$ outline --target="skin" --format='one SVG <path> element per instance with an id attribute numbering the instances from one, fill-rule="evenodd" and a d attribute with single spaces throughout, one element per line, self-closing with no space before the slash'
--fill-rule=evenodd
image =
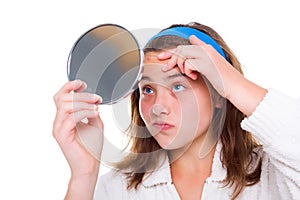
<path id="1" fill-rule="evenodd" d="M 182 199 L 200 199 L 202 192 L 203 183 L 210 173 L 214 151 L 212 150 L 207 156 L 202 159 L 197 158 L 197 154 L 202 142 L 202 137 L 209 122 L 209 117 L 204 118 L 203 116 L 197 119 L 199 126 L 193 124 L 177 127 L 178 120 L 185 120 L 186 115 L 184 109 L 190 109 L 193 107 L 185 107 L 188 100 L 183 98 L 178 94 L 172 93 L 172 88 L 169 84 L 162 83 L 152 85 L 159 96 L 163 95 L 171 105 L 176 105 L 171 108 L 161 99 L 154 97 L 150 97 L 150 100 L 141 99 L 140 104 L 142 114 L 146 124 L 151 125 L 151 119 L 157 119 L 157 116 L 164 114 L 161 120 L 166 120 L 169 124 L 175 126 L 169 129 L 165 126 L 157 126 L 166 130 L 160 132 L 149 129 L 163 147 L 172 151 L 171 156 L 176 155 L 178 151 L 182 154 L 182 148 L 188 146 L 180 157 L 171 164 L 171 172 L 173 181 L 178 192 Z M 99 170 L 99 161 L 92 156 L 81 144 L 78 140 L 76 134 L 81 134 L 94 132 L 103 136 L 103 124 L 98 112 L 98 104 L 101 103 L 101 97 L 93 94 L 83 93 L 78 93 L 86 87 L 85 83 L 78 81 L 67 82 L 55 95 L 54 100 L 57 110 L 55 119 L 53 125 L 53 134 L 66 158 L 71 170 L 71 176 L 67 192 L 65 199 L 79 200 L 80 199 L 93 199 L 94 192 Z M 168 75 L 180 72 L 188 77 L 189 86 L 193 88 L 195 82 L 200 84 L 197 92 L 192 92 L 192 104 L 199 113 L 210 113 L 211 111 L 203 109 L 201 105 L 209 102 L 198 102 L 198 97 L 205 97 L 205 89 L 200 86 L 201 84 L 198 74 L 204 75 L 220 95 L 226 98 L 242 112 L 249 117 L 265 95 L 267 90 L 246 79 L 209 45 L 207 45 L 192 35 L 190 41 L 193 45 L 180 46 L 170 51 L 154 55 L 154 58 L 146 58 L 145 63 L 150 59 L 148 63 L 165 64 L 163 68 L 152 68 L 156 70 L 163 70 Z M 194 128 L 198 131 L 191 131 L 188 140 L 181 142 L 175 138 L 180 138 L 181 133 L 189 128 L 189 125 Z M 85 118 L 89 119 L 87 123 L 80 122 Z M 171 110 L 172 116 L 164 116 Z M 154 114 L 152 109 L 153 105 L 158 105 L 155 109 Z M 152 79 L 156 78 L 149 73 L 148 76 Z"/>
<path id="2" fill-rule="evenodd" d="M 194 81 L 181 73 L 178 68 L 174 68 L 166 72 L 162 72 L 162 67 L 165 62 L 157 59 L 158 53 L 150 53 L 145 56 L 146 58 L 144 64 L 143 77 L 139 84 L 139 88 L 141 96 L 139 103 L 139 105 L 141 116 L 150 132 L 158 142 L 163 149 L 176 149 L 184 147 L 204 132 L 206 134 L 212 113 L 212 107 L 209 93 L 205 83 L 201 76 L 196 80 Z"/>
<path id="3" fill-rule="evenodd" d="M 55 94 L 54 99 L 57 111 L 53 126 L 53 136 L 57 141 L 70 167 L 71 173 L 68 189 L 65 199 L 79 200 L 80 199 L 92 199 L 98 174 L 100 164 L 98 160 L 93 157 L 81 144 L 76 136 L 79 132 L 83 134 L 87 132 L 96 132 L 102 134 L 103 132 L 103 125 L 98 112 L 98 104 L 101 102 L 101 98 L 97 95 L 85 93 L 79 93 L 81 91 L 85 89 L 86 85 L 81 81 L 72 81 L 67 83 Z M 88 118 L 88 123 L 82 123 L 81 119 Z M 78 93 L 74 93 L 75 90 Z"/>
<path id="4" fill-rule="evenodd" d="M 176 66 L 180 68 L 181 72 L 185 74 L 189 77 L 194 80 L 197 78 L 197 72 L 198 72 L 205 76 L 220 95 L 228 99 L 238 109 L 247 116 L 250 116 L 261 101 L 267 92 L 267 90 L 256 84 L 248 80 L 243 76 L 234 68 L 221 56 L 216 52 L 212 46 L 206 44 L 194 36 L 190 36 L 190 41 L 192 45 L 179 46 L 171 51 L 162 53 L 157 57 L 161 60 L 168 60 L 164 71 L 168 71 Z"/>
<path id="5" fill-rule="evenodd" d="M 202 188 L 205 180 L 210 174 L 214 149 L 203 159 L 199 159 L 198 155 L 200 147 L 202 144 L 210 123 L 212 114 L 212 103 L 208 88 L 200 75 L 195 80 L 183 75 L 177 67 L 164 72 L 162 68 L 167 64 L 167 60 L 160 60 L 157 53 L 149 53 L 145 54 L 143 77 L 139 85 L 140 94 L 142 94 L 139 103 L 141 115 L 147 127 L 150 132 L 158 142 L 162 148 L 169 150 L 169 155 L 173 161 L 171 165 L 171 171 L 173 182 L 182 200 L 183 199 L 196 199 L 201 197 Z"/>

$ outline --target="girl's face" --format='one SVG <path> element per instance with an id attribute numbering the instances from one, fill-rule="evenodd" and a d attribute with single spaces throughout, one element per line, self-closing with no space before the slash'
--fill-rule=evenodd
<path id="1" fill-rule="evenodd" d="M 201 76 L 195 81 L 182 74 L 178 68 L 173 68 L 172 70 L 165 72 L 162 71 L 162 67 L 168 60 L 161 61 L 156 58 L 158 54 L 153 52 L 145 54 L 143 76 L 139 84 L 140 97 L 139 104 L 139 108 L 141 116 L 145 123 L 151 135 L 155 138 L 162 148 L 170 150 L 185 147 L 190 144 L 195 140 L 204 136 L 208 129 L 210 123 L 213 110 L 209 91 L 204 81 Z"/>

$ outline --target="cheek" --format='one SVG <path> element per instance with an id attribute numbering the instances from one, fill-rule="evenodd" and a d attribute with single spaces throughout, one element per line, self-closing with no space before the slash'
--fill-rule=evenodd
<path id="1" fill-rule="evenodd" d="M 187 128 L 190 130 L 198 130 L 195 132 L 203 132 L 208 126 L 210 122 L 212 114 L 212 106 L 211 101 L 209 96 L 205 94 L 197 92 L 195 92 L 192 94 L 186 95 L 184 99 L 182 99 L 181 104 L 181 110 L 182 124 L 183 128 Z"/>
<path id="2" fill-rule="evenodd" d="M 141 98 L 139 101 L 139 108 L 140 114 L 146 125 L 147 124 L 150 122 L 150 112 L 151 106 L 150 102 L 142 100 Z"/>

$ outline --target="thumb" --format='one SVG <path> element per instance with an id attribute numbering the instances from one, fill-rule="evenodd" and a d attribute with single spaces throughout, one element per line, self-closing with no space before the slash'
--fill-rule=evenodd
<path id="1" fill-rule="evenodd" d="M 193 36 L 190 36 L 189 41 L 190 39 L 191 44 L 196 45 L 205 45 L 206 43 L 197 38 L 195 35 L 191 35 Z"/>
<path id="2" fill-rule="evenodd" d="M 87 86 L 87 85 L 84 81 L 80 81 L 80 85 L 75 89 L 74 87 L 75 90 L 73 91 L 77 92 L 81 92 L 85 90 Z"/>

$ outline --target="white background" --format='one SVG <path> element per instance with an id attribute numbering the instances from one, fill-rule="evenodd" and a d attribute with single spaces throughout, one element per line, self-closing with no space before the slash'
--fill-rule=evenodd
<path id="1" fill-rule="evenodd" d="M 224 39 L 239 58 L 244 67 L 246 77 L 267 88 L 274 87 L 293 97 L 300 97 L 299 59 L 300 35 L 299 23 L 300 13 L 297 1 L 287 0 L 254 0 L 250 1 L 228 0 L 205 0 L 165 1 L 161 0 L 143 1 L 88 1 L 64 0 L 40 1 L 35 0 L 20 1 L 1 1 L 0 6 L 0 84 L 1 88 L 0 107 L 0 135 L 0 199 L 41 199 L 46 200 L 63 199 L 70 174 L 68 166 L 58 146 L 52 136 L 52 123 L 55 113 L 55 109 L 52 97 L 61 86 L 67 81 L 66 70 L 67 57 L 73 44 L 82 33 L 99 24 L 106 23 L 120 24 L 130 30 L 146 28 L 163 28 L 175 23 L 185 23 L 196 21 L 213 27 Z M 113 129 L 111 122 L 109 128 Z"/>

